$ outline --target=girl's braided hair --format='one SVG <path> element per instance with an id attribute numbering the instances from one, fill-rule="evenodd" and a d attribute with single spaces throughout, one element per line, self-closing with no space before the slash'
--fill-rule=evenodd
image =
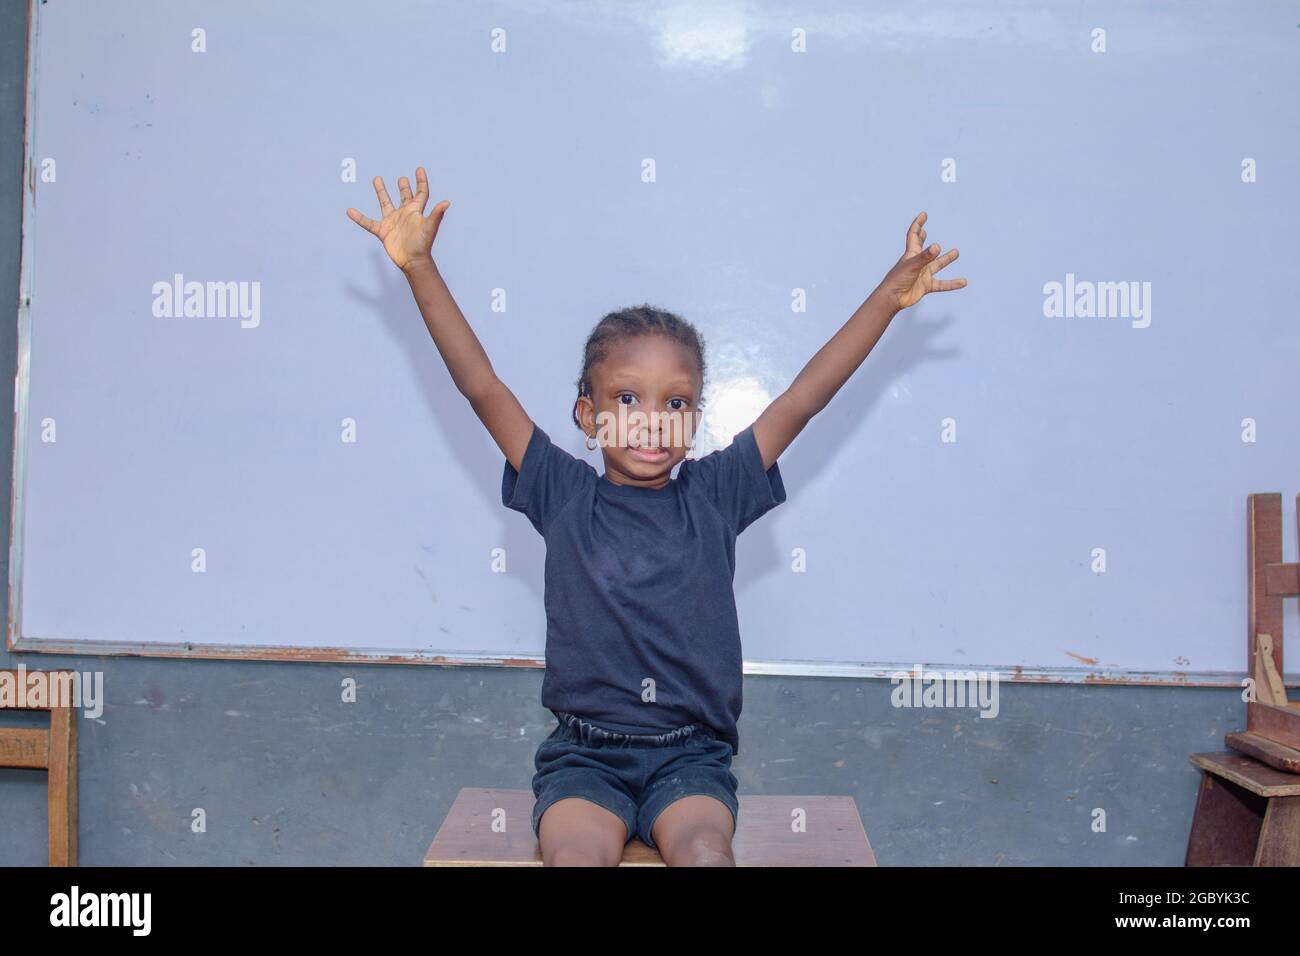
<path id="1" fill-rule="evenodd" d="M 642 304 L 606 314 L 594 327 L 585 344 L 582 370 L 576 384 L 578 397 L 590 397 L 592 389 L 590 377 L 591 369 L 607 356 L 613 344 L 638 336 L 655 334 L 664 336 L 682 345 L 695 357 L 702 382 L 705 374 L 704 341 L 693 325 L 675 314 L 646 304 Z M 576 398 L 571 415 L 576 426 L 582 428 L 577 412 Z"/>

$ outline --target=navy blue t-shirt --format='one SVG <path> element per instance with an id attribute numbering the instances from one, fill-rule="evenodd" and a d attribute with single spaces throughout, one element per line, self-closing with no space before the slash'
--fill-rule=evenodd
<path id="1" fill-rule="evenodd" d="M 546 541 L 544 600 L 547 622 L 542 706 L 575 713 L 606 729 L 635 734 L 658 734 L 696 721 L 706 724 L 738 754 L 737 722 L 742 709 L 742 655 L 734 594 L 735 538 L 751 523 L 787 498 L 777 462 L 764 472 L 752 425 L 735 435 L 730 446 L 681 463 L 676 478 L 658 490 L 617 484 L 556 445 L 536 422 L 519 471 L 506 459 L 502 484 L 502 504 L 525 514 Z"/>

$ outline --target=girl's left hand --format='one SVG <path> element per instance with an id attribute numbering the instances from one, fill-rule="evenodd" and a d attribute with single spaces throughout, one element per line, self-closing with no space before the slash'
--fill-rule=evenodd
<path id="1" fill-rule="evenodd" d="M 964 278 L 944 280 L 935 278 L 934 274 L 956 259 L 959 254 L 955 247 L 937 259 L 940 247 L 936 243 L 927 248 L 922 247 L 926 235 L 923 225 L 928 216 L 923 210 L 913 221 L 908 230 L 904 254 L 880 283 L 879 291 L 896 300 L 900 309 L 910 307 L 928 293 L 950 291 L 965 287 L 968 282 Z"/>

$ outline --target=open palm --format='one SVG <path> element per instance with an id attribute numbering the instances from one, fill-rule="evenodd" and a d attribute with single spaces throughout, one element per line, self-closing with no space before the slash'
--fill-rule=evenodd
<path id="1" fill-rule="evenodd" d="M 923 227 L 928 215 L 923 211 L 912 222 L 907 234 L 904 254 L 882 281 L 881 286 L 884 291 L 897 298 L 900 309 L 909 307 L 931 292 L 951 291 L 965 287 L 967 279 L 939 279 L 935 277 L 936 273 L 958 258 L 959 252 L 955 247 L 936 259 L 940 248 L 938 244 L 923 249 L 926 233 Z"/>
<path id="2" fill-rule="evenodd" d="M 432 244 L 449 203 L 446 199 L 438 204 L 427 217 L 423 213 L 429 197 L 428 180 L 423 166 L 416 170 L 417 188 L 413 195 L 407 177 L 401 177 L 398 182 L 402 205 L 394 208 L 381 177 L 375 176 L 373 183 L 380 204 L 381 220 L 377 222 L 367 217 L 354 208 L 347 208 L 348 217 L 381 240 L 385 250 L 396 265 L 405 271 L 412 265 L 429 258 Z"/>

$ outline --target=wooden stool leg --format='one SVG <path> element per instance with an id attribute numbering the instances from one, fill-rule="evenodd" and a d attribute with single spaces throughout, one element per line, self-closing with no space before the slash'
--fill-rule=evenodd
<path id="1" fill-rule="evenodd" d="M 77 744 L 77 716 L 74 708 L 63 706 L 51 708 L 50 741 L 48 764 L 48 814 L 49 866 L 79 866 L 79 848 Z"/>
<path id="2" fill-rule="evenodd" d="M 1267 799 L 1203 770 L 1185 860 L 1185 866 L 1253 865 Z"/>
<path id="3" fill-rule="evenodd" d="M 1300 796 L 1269 798 L 1258 843 L 1258 849 L 1254 860 L 1256 866 L 1300 866 Z"/>

